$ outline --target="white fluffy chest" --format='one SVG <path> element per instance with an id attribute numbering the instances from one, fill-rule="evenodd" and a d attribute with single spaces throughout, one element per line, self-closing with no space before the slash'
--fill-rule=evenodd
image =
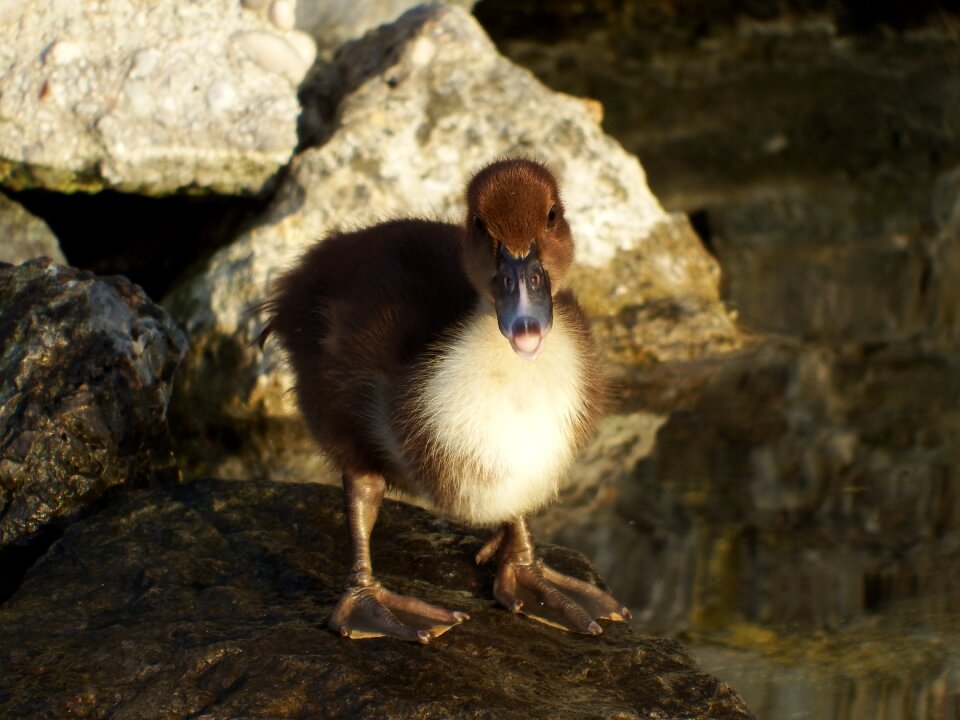
<path id="1" fill-rule="evenodd" d="M 544 349 L 534 361 L 517 356 L 498 330 L 495 316 L 481 311 L 474 315 L 426 379 L 422 399 L 422 419 L 428 426 L 433 448 L 447 459 L 445 485 L 454 488 L 453 506 L 444 509 L 476 524 L 501 522 L 535 510 L 555 496 L 563 474 L 572 459 L 574 447 L 574 424 L 582 408 L 583 370 L 575 340 L 561 317 L 555 318 L 554 327 L 545 340 Z"/>

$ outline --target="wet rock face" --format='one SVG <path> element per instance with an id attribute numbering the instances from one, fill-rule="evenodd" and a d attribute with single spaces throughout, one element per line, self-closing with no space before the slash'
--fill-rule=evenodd
<path id="1" fill-rule="evenodd" d="M 655 193 L 667 208 L 685 211 L 722 266 L 721 292 L 753 337 L 744 352 L 711 357 L 711 351 L 647 363 L 642 342 L 624 379 L 629 413 L 611 419 L 574 473 L 573 508 L 560 503 L 538 519 L 539 536 L 583 550 L 648 628 L 671 632 L 687 626 L 708 632 L 743 622 L 828 627 L 873 613 L 895 612 L 900 601 L 957 603 L 958 532 L 957 340 L 960 275 L 960 137 L 955 109 L 960 92 L 960 47 L 956 42 L 956 8 L 922 3 L 892 9 L 879 3 L 757 2 L 735 5 L 694 0 L 554 5 L 486 0 L 476 14 L 505 54 L 560 90 L 599 99 L 605 106 L 604 128 L 641 157 Z M 668 338 L 670 325 L 648 312 L 636 315 L 639 336 Z"/>
<path id="2" fill-rule="evenodd" d="M 295 88 L 312 63 L 315 51 L 311 38 L 295 30 L 280 25 L 264 11 L 244 8 L 235 0 L 161 4 L 139 0 L 112 0 L 95 4 L 70 0 L 57 0 L 38 7 L 6 2 L 0 10 L 0 31 L 6 40 L 0 48 L 0 116 L 9 120 L 0 136 L 0 181 L 14 190 L 36 187 L 62 191 L 113 189 L 159 196 L 184 189 L 194 192 L 255 193 L 287 162 L 296 143 L 296 119 L 300 111 Z"/>
<path id="3" fill-rule="evenodd" d="M 574 472 L 578 482 L 568 498 L 536 521 L 538 536 L 586 551 L 616 593 L 648 628 L 668 632 L 688 628 L 709 632 L 743 620 L 780 628 L 791 623 L 830 627 L 908 599 L 959 597 L 955 577 L 960 567 L 960 497 L 955 490 L 960 459 L 957 410 L 960 405 L 960 365 L 955 354 L 929 343 L 911 343 L 871 349 L 830 349 L 768 340 L 710 365 L 684 368 L 680 381 L 690 387 L 673 414 L 660 419 L 641 413 L 601 425 L 602 445 Z M 629 427 L 649 426 L 647 442 L 638 442 Z"/>
<path id="4" fill-rule="evenodd" d="M 0 265 L 0 517 L 0 548 L 24 544 L 45 528 L 61 526 L 101 498 L 110 487 L 176 474 L 165 417 L 173 372 L 187 345 L 183 335 L 164 311 L 149 301 L 139 288 L 123 278 L 98 278 L 90 273 L 60 266 L 47 259 L 36 259 L 18 266 Z"/>
<path id="5" fill-rule="evenodd" d="M 605 128 L 642 159 L 653 190 L 668 209 L 689 212 L 724 267 L 723 294 L 751 328 L 836 342 L 874 342 L 923 334 L 956 333 L 955 306 L 960 241 L 936 217 L 936 197 L 960 168 L 960 135 L 955 110 L 960 92 L 960 50 L 955 37 L 956 12 L 938 3 L 899 4 L 896 11 L 877 3 L 765 2 L 730 4 L 686 0 L 545 7 L 488 0 L 476 12 L 506 55 L 532 70 L 554 88 L 600 100 L 605 106 Z"/>
<path id="6" fill-rule="evenodd" d="M 466 610 L 473 618 L 427 646 L 384 640 L 347 641 L 324 629 L 347 571 L 347 540 L 339 490 L 318 486 L 201 480 L 182 486 L 133 492 L 98 515 L 74 524 L 31 572 L 15 596 L 0 608 L 0 661 L 5 669 L 0 681 L 0 713 L 5 717 L 39 716 L 209 718 L 651 718 L 751 718 L 751 714 L 728 686 L 700 672 L 676 642 L 642 637 L 623 626 L 609 626 L 600 638 L 584 638 L 529 622 L 495 606 L 490 599 L 492 576 L 471 561 L 482 540 L 412 507 L 387 501 L 373 535 L 373 561 L 384 582 L 397 590 Z M 548 547 L 548 560 L 568 572 L 591 578 L 595 574 L 578 554 Z"/>

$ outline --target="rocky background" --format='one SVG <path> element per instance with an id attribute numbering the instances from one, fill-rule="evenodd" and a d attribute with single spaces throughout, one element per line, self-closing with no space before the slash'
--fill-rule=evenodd
<path id="1" fill-rule="evenodd" d="M 374 717 L 450 717 L 449 686 L 464 717 L 747 717 L 750 713 L 728 686 L 701 672 L 677 644 L 635 634 L 645 632 L 691 641 L 702 664 L 740 691 L 759 718 L 960 718 L 960 392 L 956 289 L 960 268 L 960 9 L 946 2 L 883 10 L 875 3 L 770 2 L 542 3 L 485 0 L 403 12 L 414 3 L 206 0 L 188 3 L 58 0 L 39 10 L 0 0 L 0 79 L 0 259 L 13 265 L 0 268 L 0 616 L 5 627 L 0 703 L 6 716 L 166 717 Z M 566 497 L 534 522 L 539 538 L 583 551 L 637 618 L 590 649 L 532 628 L 517 644 L 515 619 L 477 600 L 468 634 L 430 653 L 429 670 L 414 670 L 424 651 L 371 641 L 336 673 L 322 657 L 345 652 L 322 628 L 342 576 L 342 518 L 335 492 L 310 483 L 336 480 L 311 444 L 289 398 L 290 377 L 274 347 L 258 349 L 255 307 L 276 275 L 325 232 L 405 215 L 457 218 L 469 172 L 494 156 L 535 154 L 558 171 L 578 246 L 577 286 L 617 381 L 617 404 L 572 475 Z M 397 584 L 417 594 L 482 596 L 489 579 L 467 562 L 478 538 L 429 517 L 390 509 L 383 521 L 410 542 L 383 551 Z M 383 667 L 402 667 L 424 694 L 377 680 Z M 491 660 L 510 682 L 489 683 Z M 549 550 L 588 574 L 576 555 Z"/>

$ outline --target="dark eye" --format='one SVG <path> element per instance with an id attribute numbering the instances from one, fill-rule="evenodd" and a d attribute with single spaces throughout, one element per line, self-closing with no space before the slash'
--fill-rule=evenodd
<path id="1" fill-rule="evenodd" d="M 504 289 L 508 291 L 512 291 L 514 284 L 513 278 L 508 275 L 504 275 L 502 278 L 502 284 Z"/>
<path id="2" fill-rule="evenodd" d="M 533 288 L 537 288 L 540 286 L 542 278 L 539 272 L 535 272 L 530 276 L 529 281 Z"/>
<path id="3" fill-rule="evenodd" d="M 551 206 L 548 212 L 547 216 L 547 220 L 548 226 L 552 227 L 556 219 L 557 215 L 555 206 Z"/>
<path id="4" fill-rule="evenodd" d="M 475 215 L 473 218 L 474 227 L 481 232 L 485 232 L 485 225 L 483 221 L 480 217 Z"/>

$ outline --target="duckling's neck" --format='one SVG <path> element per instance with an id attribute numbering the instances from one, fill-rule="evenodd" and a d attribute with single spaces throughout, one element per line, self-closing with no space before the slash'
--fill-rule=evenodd
<path id="1" fill-rule="evenodd" d="M 430 446 L 444 460 L 437 465 L 442 496 L 435 499 L 441 509 L 472 523 L 497 523 L 531 512 L 553 498 L 576 449 L 576 424 L 583 412 L 585 385 L 582 352 L 562 311 L 556 313 L 552 330 L 545 338 L 543 350 L 534 361 L 518 356 L 500 332 L 491 304 L 481 301 L 425 375 L 420 398 L 421 419 L 431 440 Z"/>

